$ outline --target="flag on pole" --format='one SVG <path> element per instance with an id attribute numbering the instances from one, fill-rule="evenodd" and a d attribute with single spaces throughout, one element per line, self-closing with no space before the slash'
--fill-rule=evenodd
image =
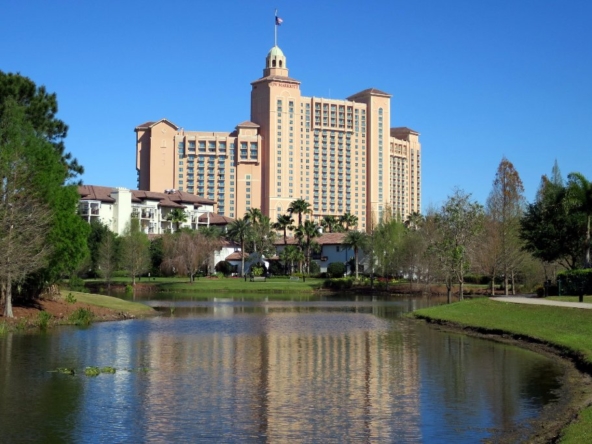
<path id="1" fill-rule="evenodd" d="M 279 26 L 280 25 L 283 23 L 283 19 L 276 15 L 275 18 L 275 24 Z"/>

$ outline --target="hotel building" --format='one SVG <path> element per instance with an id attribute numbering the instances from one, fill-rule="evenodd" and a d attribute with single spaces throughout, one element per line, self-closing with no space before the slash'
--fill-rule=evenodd
<path id="1" fill-rule="evenodd" d="M 218 213 L 234 218 L 242 217 L 249 208 L 258 208 L 274 222 L 279 214 L 285 214 L 292 201 L 302 198 L 311 204 L 312 218 L 316 221 L 326 215 L 341 215 L 348 212 L 358 217 L 358 229 L 370 228 L 373 213 L 376 220 L 387 207 L 403 219 L 412 212 L 421 210 L 421 147 L 417 132 L 405 127 L 390 128 L 391 111 L 389 94 L 376 89 L 367 89 L 342 100 L 302 96 L 299 81 L 289 76 L 286 57 L 278 46 L 274 46 L 267 55 L 262 77 L 252 83 L 250 120 L 237 125 L 233 132 L 186 131 L 166 119 L 145 123 L 136 127 L 138 189 L 162 192 L 166 189 L 175 189 L 217 201 Z"/>

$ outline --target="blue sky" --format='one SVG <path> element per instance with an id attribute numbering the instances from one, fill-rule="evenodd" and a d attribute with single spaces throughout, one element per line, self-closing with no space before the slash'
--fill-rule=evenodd
<path id="1" fill-rule="evenodd" d="M 250 118 L 250 82 L 261 76 L 266 54 L 273 45 L 273 17 L 275 7 L 284 21 L 279 30 L 279 45 L 286 55 L 291 76 L 301 81 L 302 93 L 307 96 L 342 98 L 372 86 L 392 94 L 390 126 L 408 126 L 420 132 L 423 152 L 423 208 L 442 204 L 457 186 L 484 204 L 491 188 L 497 167 L 504 155 L 514 164 L 524 183 L 527 200 L 533 200 L 542 174 L 549 174 L 556 158 L 564 176 L 575 170 L 592 179 L 592 10 L 590 0 L 448 0 L 297 1 L 150 1 L 5 0 L 0 18 L 0 71 L 21 73 L 59 96 L 59 117 L 70 126 L 66 147 L 85 166 L 84 184 L 136 187 L 134 127 L 146 121 L 167 118 L 187 130 L 230 131 L 239 123 Z"/>

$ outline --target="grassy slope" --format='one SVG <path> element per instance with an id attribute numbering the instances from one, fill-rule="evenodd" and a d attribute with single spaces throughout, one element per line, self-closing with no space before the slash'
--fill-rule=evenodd
<path id="1" fill-rule="evenodd" d="M 458 303 L 417 310 L 413 315 L 420 318 L 434 320 L 447 321 L 461 326 L 483 328 L 500 332 L 507 332 L 536 339 L 571 351 L 580 356 L 585 363 L 592 365 L 592 310 L 582 310 L 570 308 L 524 305 L 493 301 L 486 299 L 475 299 Z M 565 429 L 561 442 L 565 444 L 591 442 L 592 434 L 592 408 L 586 408 L 581 414 L 578 421 Z"/>
<path id="2" fill-rule="evenodd" d="M 122 300 L 122 299 L 114 297 L 102 295 L 85 293 L 72 291 L 62 291 L 62 298 L 65 298 L 68 294 L 72 294 L 76 299 L 77 301 L 93 305 L 107 308 L 122 312 L 126 312 L 138 316 L 150 314 L 154 311 L 152 308 L 144 304 Z"/>

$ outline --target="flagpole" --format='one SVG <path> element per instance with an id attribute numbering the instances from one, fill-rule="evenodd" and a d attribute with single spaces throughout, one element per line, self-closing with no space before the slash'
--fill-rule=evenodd
<path id="1" fill-rule="evenodd" d="M 274 46 L 277 46 L 277 30 L 278 26 L 277 23 L 277 9 L 275 10 L 274 27 Z"/>

